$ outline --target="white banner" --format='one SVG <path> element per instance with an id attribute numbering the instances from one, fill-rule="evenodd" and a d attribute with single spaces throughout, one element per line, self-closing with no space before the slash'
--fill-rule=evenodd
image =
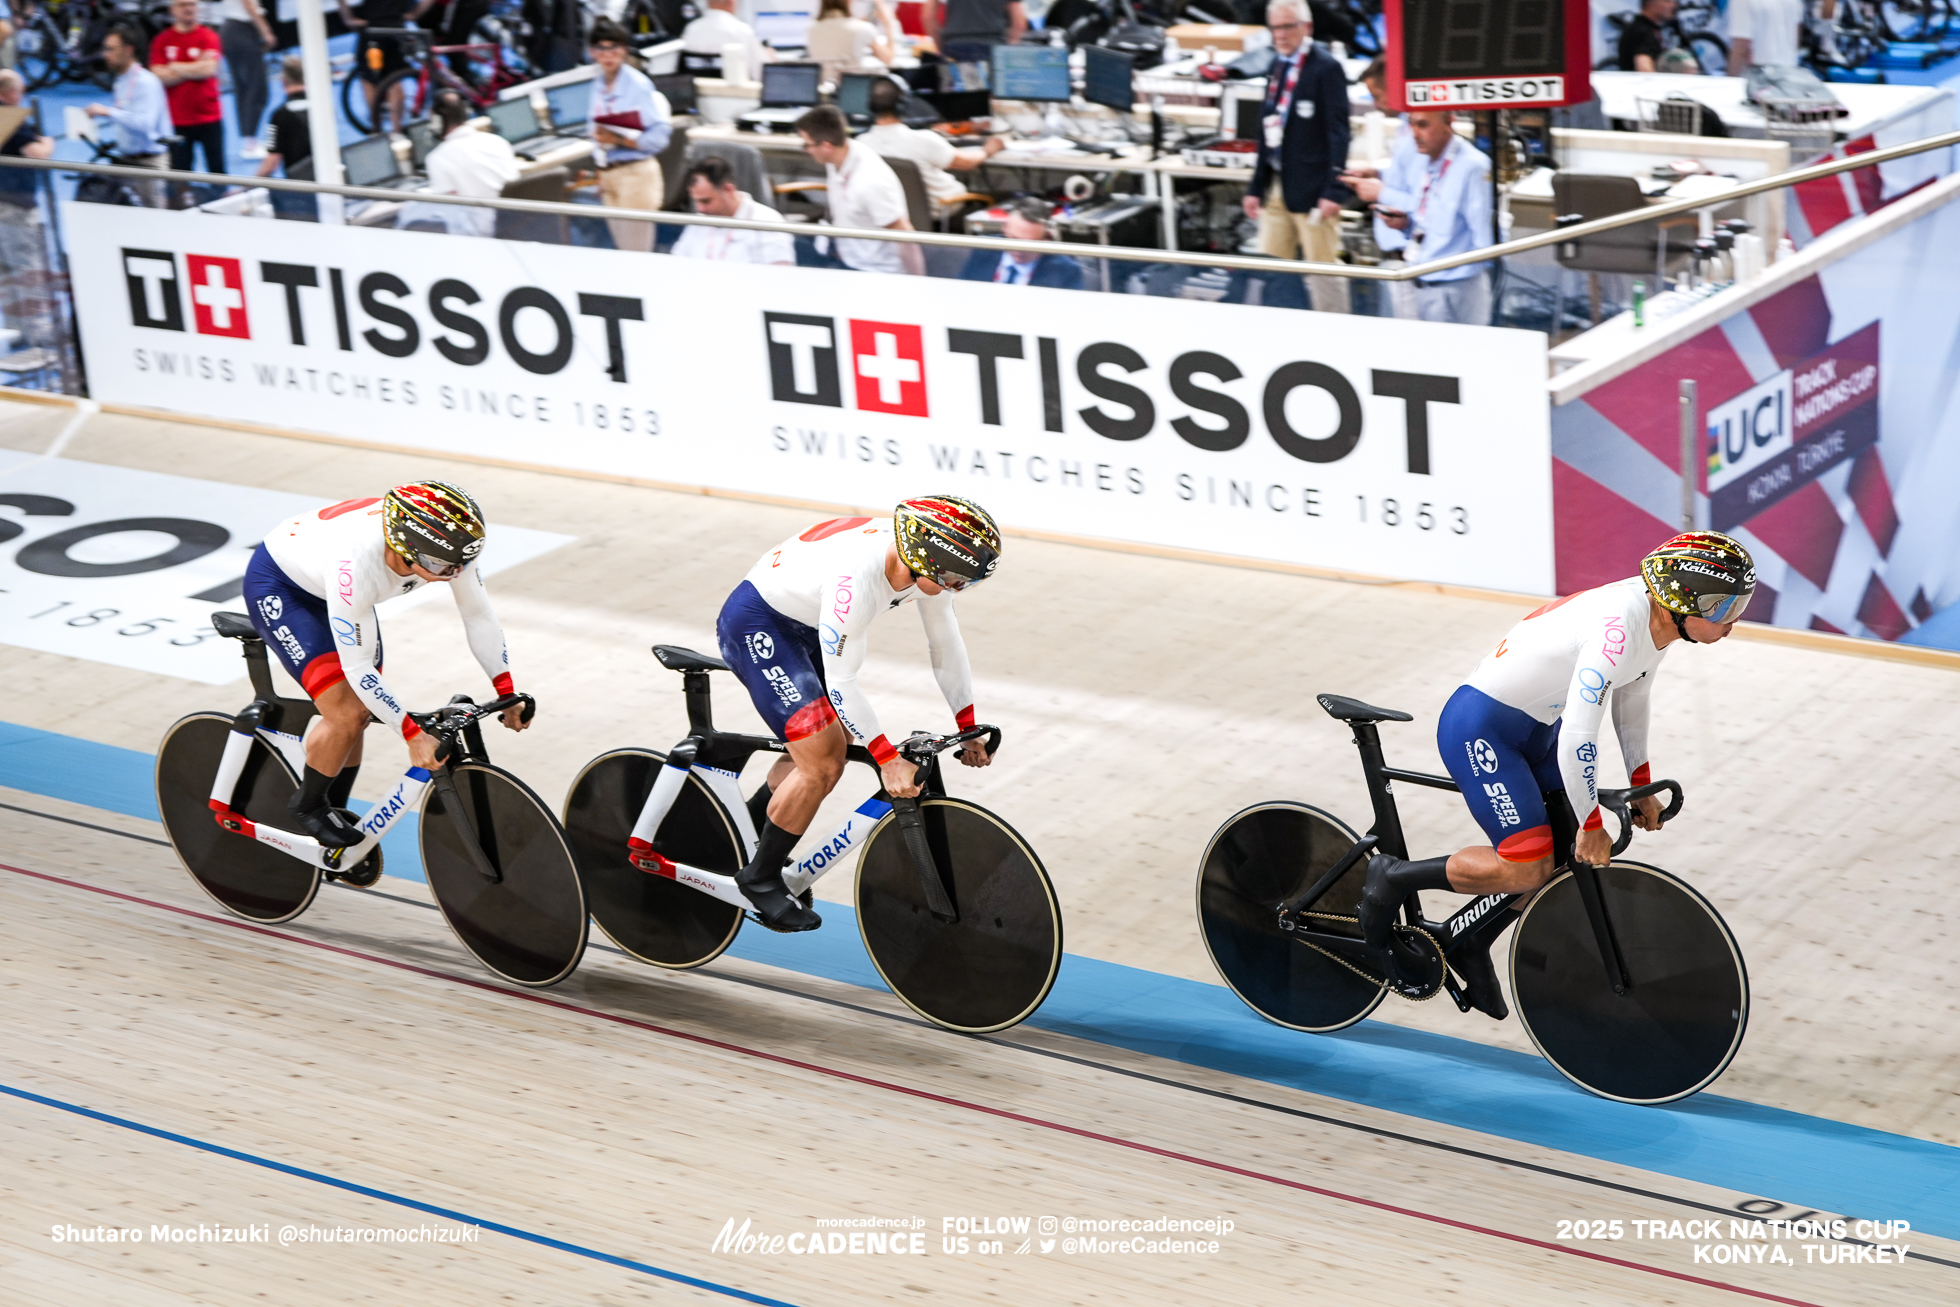
<path id="1" fill-rule="evenodd" d="M 237 644 L 217 636 L 209 623 L 215 610 L 242 611 L 242 574 L 264 532 L 297 513 L 327 505 L 328 499 L 58 458 L 42 460 L 14 451 L 0 451 L 0 640 L 12 645 L 213 684 L 226 684 L 246 675 Z M 541 555 L 573 537 L 494 523 L 479 566 L 489 575 Z M 379 606 L 383 616 L 432 600 L 445 586 L 428 586 Z"/>
<path id="2" fill-rule="evenodd" d="M 573 469 L 870 507 L 931 491 L 967 494 L 1014 527 L 1255 557 L 1379 575 L 1548 593 L 1553 579 L 1545 339 L 1536 333 L 1173 300 L 676 259 L 550 245 L 74 204 L 64 209 L 91 391 L 97 399 Z"/>

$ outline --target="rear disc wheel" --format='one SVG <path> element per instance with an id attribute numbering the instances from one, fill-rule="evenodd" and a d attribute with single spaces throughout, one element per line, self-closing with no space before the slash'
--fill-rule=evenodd
<path id="1" fill-rule="evenodd" d="M 1308 890 L 1358 841 L 1354 832 L 1332 815 L 1302 803 L 1276 802 L 1253 806 L 1233 816 L 1216 832 L 1202 860 L 1197 888 L 1199 925 L 1209 954 L 1226 984 L 1253 1010 L 1279 1025 L 1322 1034 L 1361 1021 L 1380 1004 L 1386 991 L 1278 927 L 1278 907 Z M 1352 916 L 1357 912 L 1368 860 L 1362 859 L 1312 905 L 1311 911 Z M 1359 936 L 1358 930 L 1316 920 L 1312 928 Z"/>
<path id="2" fill-rule="evenodd" d="M 187 716 L 171 726 L 157 750 L 156 789 L 159 811 L 172 846 L 200 888 L 229 912 L 260 923 L 283 923 L 303 913 L 317 894 L 322 877 L 320 869 L 243 834 L 220 828 L 209 805 L 212 785 L 232 729 L 233 717 L 208 711 Z M 254 822 L 283 830 L 292 827 L 286 803 L 299 784 L 283 758 L 257 737 L 234 794 L 234 809 Z"/>

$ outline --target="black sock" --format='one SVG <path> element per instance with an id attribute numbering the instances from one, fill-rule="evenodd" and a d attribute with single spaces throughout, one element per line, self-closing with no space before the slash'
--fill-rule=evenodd
<path id="1" fill-rule="evenodd" d="M 1448 856 L 1412 861 L 1402 861 L 1387 873 L 1387 880 L 1394 887 L 1405 892 L 1430 889 L 1447 891 L 1452 889 L 1447 874 Z"/>
<path id="2" fill-rule="evenodd" d="M 758 833 L 762 831 L 767 823 L 767 809 L 773 794 L 772 788 L 766 781 L 749 799 L 746 806 L 751 816 L 753 826 Z"/>
<path id="3" fill-rule="evenodd" d="M 298 798 L 299 809 L 310 812 L 327 805 L 329 788 L 334 778 L 308 765 L 304 769 L 302 782 Z"/>
<path id="4" fill-rule="evenodd" d="M 802 834 L 787 831 L 765 818 L 756 852 L 747 869 L 757 877 L 777 877 Z"/>
<path id="5" fill-rule="evenodd" d="M 332 779 L 327 790 L 327 800 L 331 807 L 343 809 L 347 807 L 355 781 L 359 771 L 359 763 L 345 765 Z"/>

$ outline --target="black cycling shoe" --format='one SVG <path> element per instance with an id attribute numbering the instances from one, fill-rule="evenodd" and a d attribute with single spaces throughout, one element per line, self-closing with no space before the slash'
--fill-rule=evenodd
<path id="1" fill-rule="evenodd" d="M 305 832 L 325 848 L 346 848 L 358 844 L 366 837 L 355 823 L 352 814 L 324 803 L 310 810 L 302 809 L 299 796 L 296 792 L 288 802 L 288 811 Z"/>
<path id="2" fill-rule="evenodd" d="M 822 920 L 820 916 L 789 893 L 779 871 L 768 871 L 753 867 L 746 867 L 735 876 L 737 886 L 752 905 L 763 925 L 778 932 L 791 933 L 813 930 L 821 926 Z"/>
<path id="3" fill-rule="evenodd" d="M 1371 948 L 1387 951 L 1391 943 L 1391 927 L 1407 895 L 1405 891 L 1391 883 L 1388 872 L 1402 861 L 1383 854 L 1376 854 L 1371 858 L 1357 912 L 1364 940 Z"/>
<path id="4" fill-rule="evenodd" d="M 1464 995 L 1472 1007 L 1499 1021 L 1507 1019 L 1509 1010 L 1497 978 L 1487 946 L 1461 951 L 1450 959 L 1451 964 L 1464 983 Z"/>
<path id="5" fill-rule="evenodd" d="M 355 866 L 341 870 L 329 869 L 326 873 L 327 879 L 358 888 L 370 888 L 378 882 L 383 872 L 383 857 L 378 844 Z M 334 809 L 351 824 L 359 822 L 355 813 L 345 809 Z"/>

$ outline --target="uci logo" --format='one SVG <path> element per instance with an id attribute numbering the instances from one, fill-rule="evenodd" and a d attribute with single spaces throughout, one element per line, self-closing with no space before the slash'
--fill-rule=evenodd
<path id="1" fill-rule="evenodd" d="M 262 597 L 258 602 L 258 608 L 265 621 L 269 624 L 278 622 L 283 612 L 283 600 L 277 595 L 270 594 Z"/>
<path id="2" fill-rule="evenodd" d="M 1477 766 L 1486 773 L 1495 773 L 1499 768 L 1499 760 L 1494 749 L 1486 740 L 1480 738 L 1473 744 L 1473 757 Z"/>

